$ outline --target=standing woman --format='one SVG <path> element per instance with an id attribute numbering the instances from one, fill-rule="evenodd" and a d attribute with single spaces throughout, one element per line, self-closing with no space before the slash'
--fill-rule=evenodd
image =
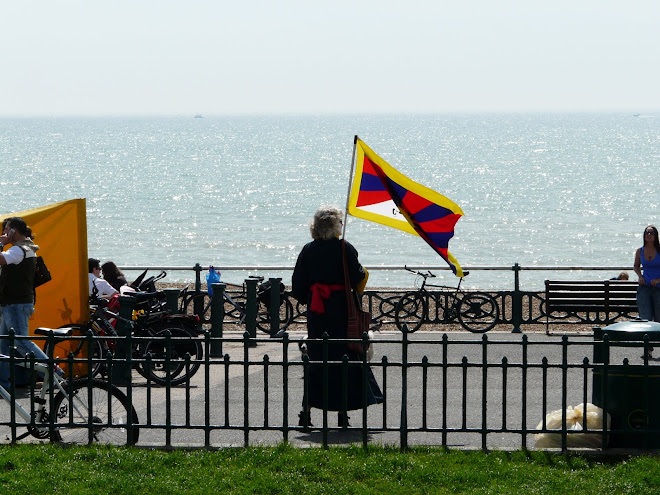
<path id="1" fill-rule="evenodd" d="M 309 339 L 321 339 L 326 332 L 329 339 L 346 339 L 348 314 L 344 275 L 341 234 L 342 222 L 342 210 L 332 206 L 321 206 L 315 213 L 310 229 L 313 241 L 305 245 L 298 257 L 292 277 L 292 291 L 295 298 L 307 306 L 307 327 Z M 309 366 L 303 401 L 303 410 L 300 414 L 300 426 L 311 427 L 310 408 L 324 409 L 324 389 L 327 389 L 327 410 L 338 411 L 339 426 L 349 426 L 346 412 L 382 402 L 382 393 L 370 368 L 362 365 L 362 356 L 348 349 L 347 343 L 336 343 L 328 345 L 327 362 L 341 362 L 345 354 L 350 362 L 345 377 L 341 363 L 324 365 L 324 351 L 322 342 L 308 343 Z M 358 260 L 358 253 L 350 243 L 345 242 L 350 287 L 361 292 L 366 284 L 367 274 Z M 367 396 L 363 398 L 362 387 L 365 372 L 367 383 Z"/>
<path id="2" fill-rule="evenodd" d="M 655 226 L 650 225 L 644 229 L 643 240 L 643 244 L 641 248 L 637 249 L 634 262 L 634 270 L 637 274 L 639 278 L 639 286 L 637 292 L 637 301 L 639 317 L 651 321 L 655 321 L 660 322 L 660 245 L 658 237 L 658 231 Z"/>

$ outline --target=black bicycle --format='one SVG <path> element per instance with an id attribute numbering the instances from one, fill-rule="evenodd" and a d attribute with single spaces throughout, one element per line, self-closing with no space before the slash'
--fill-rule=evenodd
<path id="1" fill-rule="evenodd" d="M 92 355 L 92 370 L 83 369 L 87 363 L 81 363 L 80 377 L 90 373 L 94 376 L 105 372 L 105 359 L 109 351 L 115 352 L 117 333 L 112 324 L 112 319 L 121 320 L 131 326 L 134 338 L 132 353 L 135 369 L 143 376 L 160 385 L 165 385 L 169 376 L 171 386 L 189 382 L 193 375 L 199 370 L 203 356 L 203 346 L 195 329 L 180 315 L 167 315 L 154 319 L 154 314 L 134 312 L 133 319 L 125 319 L 107 309 L 107 301 L 97 298 L 90 307 L 91 311 L 90 320 L 84 325 L 70 324 L 60 330 L 68 330 L 68 333 L 57 332 L 63 339 L 55 343 L 55 348 L 51 351 L 48 341 L 44 352 L 50 352 L 62 359 L 70 354 L 79 359 Z M 85 336 L 90 329 L 94 337 L 89 350 L 86 339 L 68 339 L 67 337 Z M 132 293 L 139 300 L 147 300 L 152 297 L 153 293 Z M 186 355 L 190 355 L 190 361 L 186 363 Z M 152 356 L 148 361 L 147 356 Z"/>
<path id="2" fill-rule="evenodd" d="M 429 271 L 424 272 L 412 270 L 406 266 L 405 269 L 417 276 L 416 282 L 417 290 L 405 293 L 395 306 L 395 321 L 399 330 L 403 331 L 403 325 L 407 325 L 408 332 L 414 332 L 420 328 L 423 323 L 429 319 L 429 301 L 433 299 L 437 301 L 445 301 L 444 307 L 438 307 L 438 312 L 443 311 L 444 315 L 443 320 L 447 322 L 458 321 L 466 330 L 476 333 L 483 333 L 493 328 L 499 319 L 499 308 L 495 299 L 487 293 L 477 292 L 465 292 L 461 287 L 462 277 L 456 288 L 428 283 L 427 279 L 436 277 Z M 427 287 L 432 287 L 439 290 L 429 291 Z"/>
<path id="3" fill-rule="evenodd" d="M 247 290 L 245 284 L 241 285 L 228 283 L 227 286 L 241 288 L 241 293 L 223 291 L 224 303 L 224 318 L 226 322 L 241 325 L 245 324 L 247 314 L 246 310 L 247 304 Z M 272 290 L 270 281 L 264 281 L 264 276 L 252 276 L 248 277 L 257 280 L 257 293 L 258 305 L 256 325 L 258 329 L 265 333 L 270 334 L 271 330 L 270 291 Z M 188 295 L 187 290 L 182 296 L 182 314 L 196 314 L 202 323 L 211 324 L 211 297 L 205 292 L 192 292 Z M 279 325 L 280 333 L 286 329 L 294 320 L 294 309 L 292 303 L 286 294 L 284 284 L 280 283 L 279 292 L 280 298 Z"/>

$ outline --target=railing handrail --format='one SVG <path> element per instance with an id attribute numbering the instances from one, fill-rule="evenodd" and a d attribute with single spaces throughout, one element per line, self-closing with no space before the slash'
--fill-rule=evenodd
<path id="1" fill-rule="evenodd" d="M 603 271 L 632 270 L 633 266 L 527 266 L 516 264 L 511 265 L 491 266 L 464 266 L 463 270 L 474 271 L 482 270 L 485 271 L 510 271 L 516 269 L 523 271 Z M 292 271 L 295 266 L 287 265 L 264 265 L 252 266 L 230 265 L 213 265 L 217 270 L 224 271 Z M 417 270 L 451 270 L 448 266 L 444 265 L 365 265 L 368 271 L 373 271 L 384 270 L 382 271 L 404 270 L 406 266 L 409 268 Z M 178 271 L 195 271 L 197 267 L 193 266 L 126 266 L 118 267 L 122 270 L 132 271 L 155 270 Z M 210 265 L 200 265 L 204 270 Z"/>

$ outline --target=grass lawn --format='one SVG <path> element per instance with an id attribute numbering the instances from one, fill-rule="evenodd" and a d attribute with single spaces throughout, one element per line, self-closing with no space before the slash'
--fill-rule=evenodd
<path id="1" fill-rule="evenodd" d="M 651 456 L 621 457 L 584 456 L 537 452 L 494 452 L 486 454 L 480 452 L 446 451 L 440 448 L 414 448 L 404 454 L 397 449 L 371 447 L 366 451 L 359 447 L 322 449 L 318 448 L 302 449 L 287 446 L 209 451 L 168 451 L 96 446 L 86 447 L 61 447 L 53 445 L 0 446 L 0 493 L 41 494 L 53 493 L 94 494 L 102 493 L 163 495 L 173 493 L 243 493 L 266 494 L 287 493 L 299 495 L 361 493 L 385 494 L 468 493 L 472 494 L 513 493 L 585 493 L 648 494 L 660 492 L 660 458 Z"/>

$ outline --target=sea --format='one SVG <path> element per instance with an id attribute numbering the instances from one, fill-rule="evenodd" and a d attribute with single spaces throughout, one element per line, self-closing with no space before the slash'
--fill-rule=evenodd
<path id="1" fill-rule="evenodd" d="M 126 267 L 129 279 L 137 274 L 131 267 L 170 267 L 167 281 L 193 281 L 193 265 L 220 267 L 223 281 L 239 284 L 249 273 L 280 278 L 288 285 L 299 250 L 310 240 L 309 223 L 317 206 L 330 203 L 345 209 L 351 173 L 355 134 L 402 174 L 450 198 L 464 210 L 448 249 L 470 273 L 462 282 L 468 288 L 508 290 L 514 287 L 513 265 L 520 265 L 520 287 L 527 290 L 543 289 L 543 279 L 602 279 L 617 275 L 620 268 L 630 268 L 645 226 L 660 223 L 660 113 L 634 114 L 535 113 L 531 114 L 422 114 L 376 115 L 103 117 L 0 118 L 0 211 L 10 213 L 75 198 L 87 198 L 88 255 Z M 369 287 L 412 287 L 415 277 L 403 269 L 404 265 L 431 268 L 440 284 L 455 285 L 458 281 L 440 258 L 421 238 L 355 217 L 347 217 L 346 238 L 358 248 L 361 262 L 371 271 Z M 600 271 L 566 270 L 581 267 L 597 267 Z"/>

